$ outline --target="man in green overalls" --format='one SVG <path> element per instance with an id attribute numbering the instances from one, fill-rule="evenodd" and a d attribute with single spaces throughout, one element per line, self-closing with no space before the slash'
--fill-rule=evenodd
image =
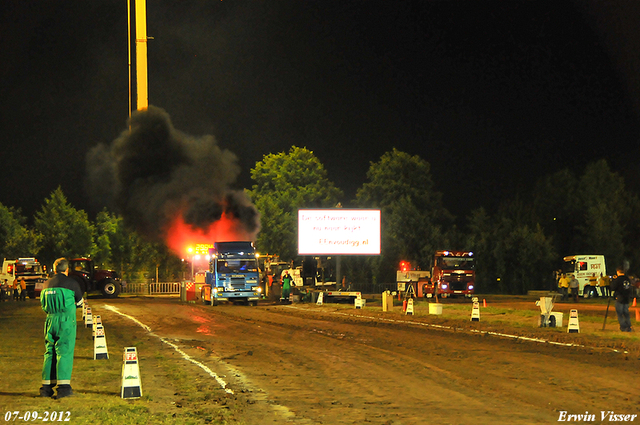
<path id="1" fill-rule="evenodd" d="M 54 263 L 53 268 L 56 274 L 46 282 L 40 295 L 42 308 L 47 314 L 44 327 L 45 349 L 42 376 L 42 386 L 40 390 L 40 397 L 53 397 L 53 388 L 58 384 L 57 399 L 73 394 L 70 383 L 72 371 L 76 334 L 76 309 L 83 305 L 83 294 L 78 282 L 72 278 L 68 277 L 68 261 L 64 258 L 59 258 Z"/>
<path id="2" fill-rule="evenodd" d="M 283 275 L 282 278 L 282 290 L 281 301 L 286 304 L 290 302 L 289 301 L 291 290 L 291 285 L 293 280 L 291 276 L 289 274 L 287 270 L 285 270 Z"/>

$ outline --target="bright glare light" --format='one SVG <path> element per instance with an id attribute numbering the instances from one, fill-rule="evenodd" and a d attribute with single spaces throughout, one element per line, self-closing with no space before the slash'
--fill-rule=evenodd
<path id="1" fill-rule="evenodd" d="M 195 260 L 200 260 L 201 256 L 199 255 L 195 255 Z"/>
<path id="2" fill-rule="evenodd" d="M 208 255 L 205 257 L 207 261 L 210 261 L 211 257 L 212 256 Z"/>
<path id="3" fill-rule="evenodd" d="M 191 253 L 193 252 L 193 248 L 192 247 L 188 247 L 187 250 L 187 252 Z"/>

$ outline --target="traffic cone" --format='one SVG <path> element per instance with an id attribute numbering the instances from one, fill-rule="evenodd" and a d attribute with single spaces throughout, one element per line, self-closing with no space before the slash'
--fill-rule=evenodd
<path id="1" fill-rule="evenodd" d="M 94 351 L 94 360 L 99 359 L 109 359 L 108 352 L 106 341 L 106 338 L 103 325 L 100 322 L 95 328 Z"/>
<path id="2" fill-rule="evenodd" d="M 636 307 L 636 298 L 634 297 L 632 305 L 632 307 Z"/>
<path id="3" fill-rule="evenodd" d="M 96 328 L 99 324 L 101 326 L 102 324 L 100 315 L 96 315 L 93 317 L 92 332 L 92 336 L 95 340 L 96 332 Z"/>
<path id="4" fill-rule="evenodd" d="M 320 306 L 323 305 L 324 299 L 324 292 L 320 292 L 318 296 L 318 298 L 316 304 Z"/>
<path id="5" fill-rule="evenodd" d="M 474 298 L 473 306 L 472 308 L 471 321 L 480 321 L 480 316 L 479 303 L 477 300 L 477 298 Z"/>
<path id="6" fill-rule="evenodd" d="M 141 383 L 138 360 L 137 349 L 136 347 L 125 347 L 123 358 L 122 377 L 121 398 L 138 398 L 142 397 Z"/>
<path id="7" fill-rule="evenodd" d="M 91 307 L 87 307 L 86 312 L 85 320 L 85 324 L 87 328 L 93 328 L 93 321 Z"/>
<path id="8" fill-rule="evenodd" d="M 571 311 L 570 309 L 570 315 L 567 332 L 570 333 L 578 333 L 580 332 L 579 327 L 578 312 L 576 309 L 572 309 Z"/>
<path id="9" fill-rule="evenodd" d="M 405 315 L 414 315 L 414 303 L 412 298 L 409 298 L 407 301 L 407 307 L 405 311 Z"/>
<path id="10" fill-rule="evenodd" d="M 483 299 L 483 307 L 486 308 L 487 306 L 486 299 Z"/>
<path id="11" fill-rule="evenodd" d="M 636 322 L 640 322 L 640 310 L 636 309 L 635 311 L 636 315 Z"/>

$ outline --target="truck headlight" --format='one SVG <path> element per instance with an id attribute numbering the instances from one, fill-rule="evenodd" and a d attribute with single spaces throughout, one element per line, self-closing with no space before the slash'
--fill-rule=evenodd
<path id="1" fill-rule="evenodd" d="M 443 290 L 447 289 L 448 285 L 446 284 L 442 284 L 441 287 Z"/>
<path id="2" fill-rule="evenodd" d="M 473 285 L 469 285 L 468 288 L 470 290 L 474 289 L 474 286 Z"/>

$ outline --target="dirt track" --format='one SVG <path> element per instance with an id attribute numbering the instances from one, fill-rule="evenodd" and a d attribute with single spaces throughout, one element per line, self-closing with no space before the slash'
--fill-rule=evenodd
<path id="1" fill-rule="evenodd" d="M 381 312 L 379 308 L 357 310 L 328 305 L 321 307 L 310 305 L 244 307 L 223 305 L 215 307 L 179 303 L 175 299 L 126 298 L 115 300 L 91 300 L 92 305 L 108 322 L 131 328 L 129 332 L 152 339 L 141 327 L 104 307 L 110 305 L 148 325 L 156 335 L 171 339 L 190 355 L 210 368 L 228 382 L 228 387 L 245 399 L 242 419 L 248 423 L 279 423 L 288 420 L 298 423 L 373 423 L 396 424 L 447 423 L 557 423 L 561 411 L 573 414 L 595 413 L 599 421 L 601 411 L 613 410 L 617 413 L 638 414 L 638 358 L 606 350 L 556 346 L 459 331 L 443 330 L 389 321 L 384 319 L 417 321 L 421 318 Z"/>

